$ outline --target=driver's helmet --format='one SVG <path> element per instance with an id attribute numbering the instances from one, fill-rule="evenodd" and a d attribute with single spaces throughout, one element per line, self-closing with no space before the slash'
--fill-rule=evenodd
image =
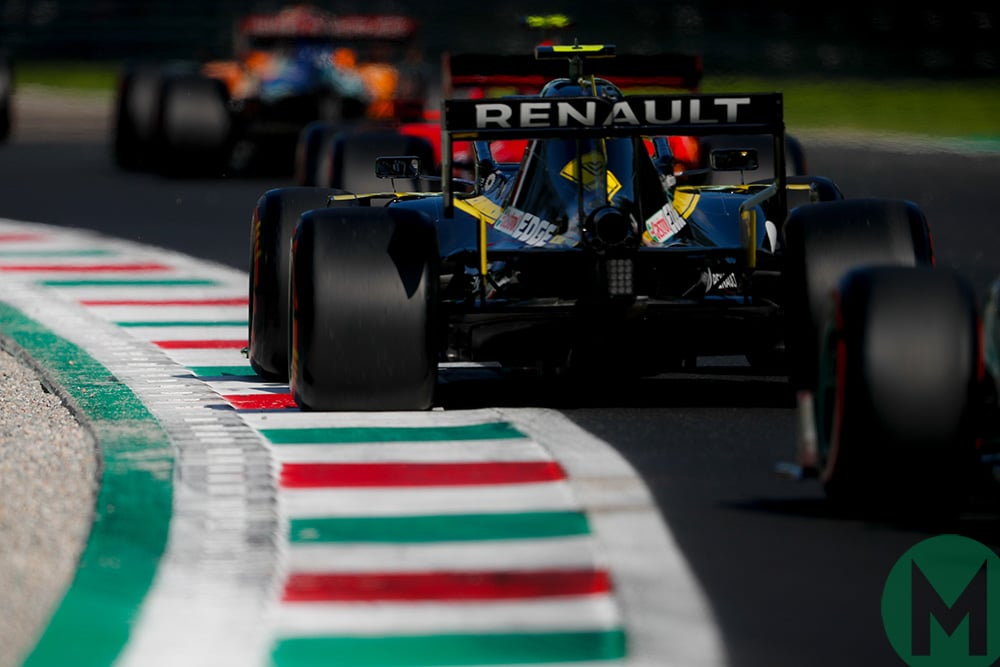
<path id="1" fill-rule="evenodd" d="M 619 88 L 609 81 L 596 77 L 592 80 L 587 80 L 582 84 L 578 81 L 567 78 L 556 79 L 547 83 L 540 92 L 540 97 L 565 97 L 569 96 L 582 97 L 599 97 L 607 99 L 619 100 L 623 98 L 623 93 Z"/>
<path id="2" fill-rule="evenodd" d="M 594 211 L 610 206 L 636 215 L 637 181 L 635 174 L 638 162 L 649 159 L 641 139 L 627 137 L 610 138 L 579 137 L 580 138 L 540 139 L 530 142 L 522 165 L 525 176 L 515 196 L 515 206 L 556 224 L 561 233 L 570 233 Z M 542 97 L 597 96 L 613 100 L 622 99 L 622 92 L 608 81 L 598 78 L 584 86 L 569 79 L 559 79 L 546 84 L 541 93 Z M 655 206 L 663 206 L 661 200 Z"/>

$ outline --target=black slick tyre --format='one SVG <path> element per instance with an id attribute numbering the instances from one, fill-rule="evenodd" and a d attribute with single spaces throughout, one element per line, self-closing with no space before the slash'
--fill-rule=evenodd
<path id="1" fill-rule="evenodd" d="M 112 146 L 113 157 L 118 167 L 125 170 L 134 170 L 151 167 L 154 158 L 153 154 L 159 99 L 159 90 L 162 74 L 158 66 L 150 64 L 141 64 L 126 68 L 119 78 L 117 86 Z"/>
<path id="2" fill-rule="evenodd" d="M 820 335 L 832 312 L 832 294 L 841 277 L 852 269 L 868 265 L 889 265 L 920 266 L 933 264 L 933 255 L 929 229 L 925 217 L 919 207 L 909 201 L 871 198 L 828 201 L 794 208 L 783 226 L 785 263 L 783 296 L 786 351 L 788 355 L 790 380 L 794 390 L 810 390 L 815 387 Z"/>
<path id="3" fill-rule="evenodd" d="M 196 74 L 179 74 L 165 78 L 161 84 L 157 119 L 158 167 L 167 175 L 188 176 L 215 176 L 225 171 L 231 156 L 235 131 L 233 118 L 228 107 L 228 92 L 220 80 Z"/>
<path id="4" fill-rule="evenodd" d="M 13 103 L 15 78 L 13 61 L 5 51 L 0 51 L 0 143 L 8 142 L 13 124 Z"/>
<path id="5" fill-rule="evenodd" d="M 292 328 L 290 386 L 295 400 L 302 409 L 333 411 L 419 410 L 432 408 L 437 377 L 437 340 L 436 305 L 439 262 L 435 228 L 422 214 L 407 209 L 358 207 L 310 211 L 303 216 L 294 236 L 291 275 Z"/>
<path id="6" fill-rule="evenodd" d="M 301 214 L 312 209 L 325 207 L 329 196 L 340 191 L 324 188 L 290 187 L 267 190 L 258 200 L 253 213 L 251 227 L 250 281 L 249 298 L 249 361 L 256 374 L 270 381 L 284 382 L 288 381 L 288 317 L 289 263 L 291 240 Z"/>
<path id="7" fill-rule="evenodd" d="M 385 130 L 361 130 L 354 132 L 338 134 L 333 144 L 329 186 L 357 193 L 377 192 L 392 189 L 389 183 L 375 176 L 374 170 L 376 157 L 408 155 L 418 157 L 425 172 L 434 168 L 434 150 L 426 140 Z M 395 183 L 398 190 L 420 191 L 420 181 L 400 180 Z"/>
<path id="8" fill-rule="evenodd" d="M 961 500 L 963 484 L 973 469 L 982 373 L 980 331 L 974 290 L 955 272 L 921 267 L 865 267 L 846 274 L 835 295 L 836 313 L 824 335 L 816 397 L 817 427 L 821 458 L 820 478 L 830 499 L 847 506 L 881 510 L 911 510 L 919 506 L 922 513 L 948 510 Z"/>
<path id="9" fill-rule="evenodd" d="M 324 153 L 330 150 L 332 137 L 342 129 L 342 124 L 329 121 L 313 121 L 305 126 L 299 135 L 296 146 L 294 177 L 297 184 L 301 186 L 325 186 L 326 182 L 321 179 L 320 168 Z"/>

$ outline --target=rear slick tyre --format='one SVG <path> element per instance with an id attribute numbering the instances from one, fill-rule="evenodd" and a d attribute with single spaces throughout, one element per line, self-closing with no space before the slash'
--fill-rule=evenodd
<path id="1" fill-rule="evenodd" d="M 325 207 L 329 196 L 341 193 L 336 189 L 306 187 L 289 187 L 268 190 L 259 199 L 254 210 L 251 226 L 248 357 L 251 366 L 258 375 L 267 380 L 277 382 L 287 382 L 289 359 L 288 299 L 290 246 L 295 227 L 301 215 L 308 210 Z"/>
<path id="2" fill-rule="evenodd" d="M 837 290 L 835 320 L 827 330 L 822 348 L 816 408 L 822 465 L 820 477 L 829 498 L 843 506 L 895 511 L 919 508 L 921 513 L 950 511 L 961 500 L 964 484 L 974 470 L 976 429 L 981 382 L 980 332 L 975 294 L 966 281 L 951 271 L 896 266 L 866 268 L 848 272 Z"/>
<path id="3" fill-rule="evenodd" d="M 291 276 L 292 329 L 290 385 L 295 401 L 303 410 L 354 411 L 395 410 L 424 410 L 432 408 L 437 379 L 438 338 L 436 308 L 439 257 L 435 227 L 421 213 L 407 209 L 356 207 L 310 211 L 302 216 L 293 241 Z"/>

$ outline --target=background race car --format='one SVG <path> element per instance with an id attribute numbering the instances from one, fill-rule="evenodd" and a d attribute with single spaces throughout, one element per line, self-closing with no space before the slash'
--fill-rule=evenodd
<path id="1" fill-rule="evenodd" d="M 234 28 L 234 59 L 202 62 L 134 63 L 126 67 L 119 80 L 112 149 L 117 164 L 124 169 L 146 168 L 174 174 L 238 172 L 250 169 L 288 174 L 292 171 L 297 140 L 304 127 L 312 121 L 391 117 L 402 109 L 422 108 L 425 91 L 418 78 L 405 71 L 418 24 L 404 15 L 334 15 L 306 6 L 297 6 L 272 14 L 247 15 Z"/>
<path id="2" fill-rule="evenodd" d="M 818 300 L 825 314 L 821 320 L 815 384 L 800 391 L 798 404 L 800 427 L 796 462 L 778 465 L 780 471 L 796 479 L 819 479 L 829 497 L 840 509 L 855 513 L 943 518 L 965 510 L 1000 507 L 1000 301 L 1000 279 L 993 284 L 981 309 L 977 303 L 974 288 L 966 278 L 951 269 L 874 262 L 848 270 L 825 299 Z"/>
<path id="3" fill-rule="evenodd" d="M 9 139 L 13 125 L 14 73 L 14 66 L 12 58 L 5 50 L 0 49 L 0 143 L 5 142 Z"/>

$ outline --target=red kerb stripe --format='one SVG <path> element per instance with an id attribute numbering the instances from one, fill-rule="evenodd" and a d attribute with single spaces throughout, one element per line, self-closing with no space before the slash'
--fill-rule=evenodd
<path id="1" fill-rule="evenodd" d="M 175 340 L 155 341 L 153 343 L 163 349 L 241 349 L 247 346 L 247 340 L 243 339 L 239 340 Z"/>
<path id="2" fill-rule="evenodd" d="M 44 235 L 36 233 L 24 232 L 11 232 L 9 233 L 0 233 L 0 243 L 13 242 L 36 241 L 46 238 Z"/>
<path id="3" fill-rule="evenodd" d="M 235 408 L 239 410 L 254 410 L 295 408 L 298 407 L 290 393 L 283 393 L 271 394 L 262 394 L 226 395 L 222 397 Z"/>
<path id="4" fill-rule="evenodd" d="M 93 299 L 81 300 L 80 304 L 86 306 L 242 306 L 246 306 L 248 302 L 248 297 L 237 297 L 233 298 L 182 299 L 164 300 L 152 300 L 132 299 L 110 300 Z"/>
<path id="5" fill-rule="evenodd" d="M 461 486 L 549 482 L 565 479 L 565 473 L 555 461 L 505 461 L 500 462 L 420 463 L 285 463 L 281 472 L 281 486 L 288 488 Z"/>
<path id="6" fill-rule="evenodd" d="M 171 267 L 156 263 L 136 263 L 132 264 L 108 264 L 92 265 L 40 264 L 8 265 L 0 265 L 0 271 L 11 272 L 68 272 L 91 273 L 115 273 L 171 270 Z"/>
<path id="7" fill-rule="evenodd" d="M 340 602 L 497 600 L 604 594 L 612 590 L 608 572 L 597 570 L 547 570 L 543 571 L 424 572 L 418 573 L 292 573 L 286 581 L 283 596 L 284 602 Z"/>

